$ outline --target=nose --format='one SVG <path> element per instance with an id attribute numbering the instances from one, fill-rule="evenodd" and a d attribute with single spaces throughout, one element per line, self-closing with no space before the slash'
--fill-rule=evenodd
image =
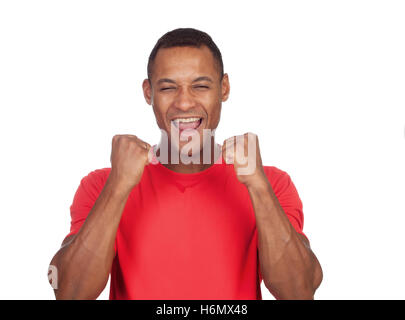
<path id="1" fill-rule="evenodd" d="M 192 95 L 188 90 L 187 88 L 179 88 L 179 89 L 174 102 L 174 106 L 175 108 L 185 112 L 189 111 L 189 110 L 194 108 L 196 104 L 194 99 Z"/>

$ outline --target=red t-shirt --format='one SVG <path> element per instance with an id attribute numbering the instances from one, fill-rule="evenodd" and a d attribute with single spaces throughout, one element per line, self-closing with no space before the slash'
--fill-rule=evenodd
<path id="1" fill-rule="evenodd" d="M 160 163 L 147 165 L 140 181 L 133 189 L 128 199 L 122 215 L 115 242 L 116 254 L 111 271 L 110 299 L 231 299 L 262 299 L 260 285 L 262 279 L 259 269 L 257 235 L 255 216 L 247 188 L 237 180 L 233 165 L 226 165 L 220 160 L 205 171 L 192 174 L 182 174 L 169 170 Z M 102 189 L 110 172 L 110 167 L 93 171 L 82 179 L 70 208 L 71 214 L 71 231 L 68 236 L 78 232 Z M 274 167 L 265 166 L 264 170 L 283 209 L 296 231 L 302 234 L 303 222 L 302 203 L 288 174 Z"/>

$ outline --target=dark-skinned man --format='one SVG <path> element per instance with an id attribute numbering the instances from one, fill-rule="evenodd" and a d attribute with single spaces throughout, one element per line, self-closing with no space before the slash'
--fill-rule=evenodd
<path id="1" fill-rule="evenodd" d="M 224 74 L 221 53 L 208 34 L 191 28 L 181 28 L 167 33 L 159 39 L 151 53 L 148 64 L 148 78 L 143 81 L 143 92 L 147 103 L 152 106 L 162 137 L 160 143 L 153 146 L 134 135 L 117 135 L 112 138 L 111 167 L 94 170 L 81 180 L 70 208 L 72 221 L 70 232 L 51 261 L 52 271 L 58 275 L 52 278 L 56 299 L 96 299 L 103 290 L 111 273 L 110 299 L 261 299 L 260 283 L 262 279 L 266 287 L 277 299 L 312 299 L 322 280 L 322 269 L 302 230 L 303 224 L 302 203 L 289 175 L 280 169 L 262 165 L 258 137 L 251 132 L 224 140 L 222 145 L 215 143 L 215 130 L 219 124 L 222 104 L 229 97 L 230 87 L 228 74 Z"/>

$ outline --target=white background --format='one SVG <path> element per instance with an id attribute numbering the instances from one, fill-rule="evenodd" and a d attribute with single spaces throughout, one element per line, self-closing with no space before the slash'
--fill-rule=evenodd
<path id="1" fill-rule="evenodd" d="M 179 27 L 193 27 L 208 32 L 220 48 L 231 84 L 230 98 L 224 105 L 217 136 L 220 143 L 230 136 L 251 131 L 258 134 L 264 164 L 276 166 L 290 174 L 303 201 L 305 220 L 304 229 L 323 268 L 324 280 L 316 294 L 316 299 L 404 299 L 405 267 L 403 228 L 405 223 L 405 58 L 405 6 L 403 1 L 228 1 L 0 1 L 0 50 L 1 164 L 0 299 L 54 299 L 53 293 L 47 279 L 48 264 L 70 227 L 69 207 L 81 178 L 94 169 L 108 167 L 112 135 L 120 133 L 136 134 L 149 143 L 158 143 L 159 133 L 151 108 L 143 99 L 141 84 L 146 75 L 147 58 L 157 39 L 166 32 Z M 263 285 L 263 299 L 273 299 Z M 109 298 L 107 288 L 99 299 Z"/>

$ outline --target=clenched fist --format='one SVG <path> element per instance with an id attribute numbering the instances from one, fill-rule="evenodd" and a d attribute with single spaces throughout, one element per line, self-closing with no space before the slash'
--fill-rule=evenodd
<path id="1" fill-rule="evenodd" d="M 129 191 L 136 185 L 138 184 L 142 176 L 145 167 L 151 158 L 150 154 L 152 150 L 151 146 L 134 135 L 115 135 L 112 140 L 112 148 L 110 160 L 111 162 L 111 168 L 110 177 L 116 182 L 119 187 Z"/>
<path id="2" fill-rule="evenodd" d="M 249 132 L 242 135 L 232 137 L 225 140 L 222 147 L 222 152 L 225 163 L 234 165 L 236 175 L 239 181 L 249 187 L 267 180 L 263 168 L 259 146 L 259 144 L 257 135 Z"/>

